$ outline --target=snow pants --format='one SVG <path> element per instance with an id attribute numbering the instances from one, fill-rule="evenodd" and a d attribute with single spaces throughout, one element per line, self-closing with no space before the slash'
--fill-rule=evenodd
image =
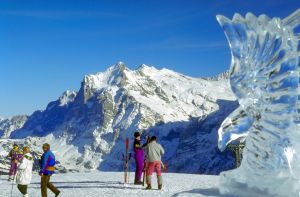
<path id="1" fill-rule="evenodd" d="M 27 193 L 27 185 L 22 185 L 18 184 L 17 187 L 20 192 L 24 195 L 28 194 Z"/>
<path id="2" fill-rule="evenodd" d="M 148 186 L 150 185 L 151 187 L 151 177 L 154 171 L 156 171 L 157 177 L 157 181 L 159 186 L 163 185 L 162 184 L 161 167 L 161 161 L 156 161 L 152 162 L 149 162 L 148 166 L 147 177 L 147 182 Z"/>
<path id="3" fill-rule="evenodd" d="M 16 175 L 17 168 L 17 164 L 13 161 L 11 161 L 11 164 L 9 172 L 9 176 L 11 176 L 12 177 Z"/>
<path id="4" fill-rule="evenodd" d="M 10 178 L 13 179 L 14 179 L 15 174 L 16 176 L 17 169 L 17 165 L 16 161 L 21 161 L 21 160 L 23 156 L 21 153 L 14 152 L 10 154 L 11 158 L 11 163 L 9 173 Z"/>
<path id="5" fill-rule="evenodd" d="M 137 182 L 141 181 L 142 177 L 142 175 L 144 167 L 144 151 L 142 150 L 138 150 L 136 151 L 135 152 L 135 157 L 136 165 L 135 178 L 135 182 Z"/>
<path id="6" fill-rule="evenodd" d="M 149 162 L 147 175 L 151 176 L 153 174 L 154 170 L 156 171 L 157 175 L 157 176 L 161 176 L 161 161 L 155 161 L 153 162 Z"/>
<path id="7" fill-rule="evenodd" d="M 60 192 L 50 181 L 51 175 L 45 175 L 41 176 L 41 191 L 42 197 L 47 197 L 47 188 L 49 188 L 54 194 L 58 195 Z"/>

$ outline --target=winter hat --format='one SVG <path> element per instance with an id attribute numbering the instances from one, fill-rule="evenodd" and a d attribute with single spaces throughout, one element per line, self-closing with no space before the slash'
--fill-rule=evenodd
<path id="1" fill-rule="evenodd" d="M 135 132 L 134 135 L 135 139 L 136 138 L 140 136 L 140 133 L 139 132 Z"/>
<path id="2" fill-rule="evenodd" d="M 152 141 L 156 141 L 157 139 L 157 137 L 156 136 L 152 136 L 150 140 L 152 143 Z"/>
<path id="3" fill-rule="evenodd" d="M 19 146 L 16 144 L 13 145 L 13 150 L 16 151 L 19 149 Z"/>

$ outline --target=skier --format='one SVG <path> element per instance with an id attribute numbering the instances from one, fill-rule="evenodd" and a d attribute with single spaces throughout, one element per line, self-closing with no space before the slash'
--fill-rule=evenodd
<path id="1" fill-rule="evenodd" d="M 141 137 L 139 132 L 135 132 L 134 135 L 135 138 L 134 143 L 134 149 L 136 165 L 135 177 L 134 184 L 137 185 L 141 185 L 143 182 L 141 180 L 144 167 L 144 153 L 143 146 L 141 144 Z"/>
<path id="2" fill-rule="evenodd" d="M 33 158 L 31 154 L 30 155 L 30 150 L 28 146 L 25 146 L 23 149 L 23 153 L 24 155 L 21 161 L 17 163 L 18 168 L 16 178 L 16 183 L 19 185 L 17 186 L 19 190 L 23 195 L 24 197 L 28 197 L 27 188 L 31 181 L 32 175 L 33 162 Z"/>
<path id="3" fill-rule="evenodd" d="M 54 172 L 55 168 L 55 158 L 54 154 L 50 151 L 50 146 L 48 143 L 44 143 L 42 148 L 44 152 L 41 158 L 41 167 L 40 171 L 41 181 L 41 191 L 42 197 L 47 197 L 47 188 L 49 188 L 55 195 L 55 197 L 57 197 L 60 193 L 60 192 L 50 181 L 51 176 Z"/>
<path id="4" fill-rule="evenodd" d="M 22 158 L 23 155 L 21 150 L 19 150 L 19 146 L 16 144 L 14 144 L 12 149 L 9 153 L 8 157 L 12 158 L 11 159 L 11 163 L 9 172 L 9 176 L 8 181 L 14 181 L 15 176 L 17 171 L 17 162 L 19 162 Z"/>
<path id="5" fill-rule="evenodd" d="M 162 188 L 162 183 L 161 164 L 161 158 L 162 156 L 165 152 L 163 148 L 160 144 L 157 143 L 157 139 L 156 136 L 152 136 L 149 143 L 146 148 L 146 153 L 148 158 L 147 158 L 149 163 L 148 164 L 148 168 L 147 175 L 146 180 L 147 178 L 147 188 L 145 188 L 149 190 L 152 189 L 151 182 L 151 177 L 155 169 L 157 175 L 158 189 L 161 190 Z"/>

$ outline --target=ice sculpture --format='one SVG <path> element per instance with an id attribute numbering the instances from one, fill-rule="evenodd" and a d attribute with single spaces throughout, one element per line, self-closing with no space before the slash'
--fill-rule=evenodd
<path id="1" fill-rule="evenodd" d="M 250 13 L 246 14 L 245 18 L 236 13 L 232 20 L 218 14 L 217 19 L 225 33 L 231 49 L 232 59 L 230 71 L 230 85 L 241 106 L 226 118 L 219 130 L 219 149 L 224 150 L 228 144 L 236 140 L 246 138 L 246 144 L 241 166 L 237 169 L 222 173 L 220 179 L 220 193 L 230 196 L 300 196 L 300 152 L 299 105 L 299 57 L 298 44 L 300 37 L 299 29 L 300 19 L 300 9 L 284 19 L 276 18 L 270 18 L 263 14 L 257 17 Z"/>

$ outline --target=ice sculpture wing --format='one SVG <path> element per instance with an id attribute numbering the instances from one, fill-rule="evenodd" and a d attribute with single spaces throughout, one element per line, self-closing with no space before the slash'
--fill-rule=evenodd
<path id="1" fill-rule="evenodd" d="M 227 145 L 237 140 L 241 141 L 245 139 L 248 134 L 248 129 L 252 126 L 253 122 L 253 118 L 249 117 L 244 110 L 240 107 L 239 107 L 226 118 L 223 122 L 221 126 L 218 131 L 218 137 L 219 135 L 218 147 L 221 151 L 225 150 Z"/>
<path id="2" fill-rule="evenodd" d="M 299 24 L 300 9 L 282 21 L 278 18 L 269 19 L 265 14 L 257 17 L 249 12 L 244 19 L 240 14 L 235 14 L 232 20 L 220 15 L 216 17 L 224 31 L 231 49 L 232 59 L 230 71 L 230 84 L 240 104 L 240 109 L 232 113 L 223 123 L 219 131 L 219 149 L 224 150 L 229 143 L 241 137 L 247 136 L 247 132 L 254 120 L 260 118 L 262 113 L 275 113 L 280 114 L 281 112 L 292 108 L 295 103 L 295 94 L 298 94 L 297 87 L 298 73 L 295 67 L 298 63 L 298 51 L 297 40 L 300 34 L 294 34 L 294 30 Z M 295 40 L 287 40 L 287 38 L 292 38 Z M 289 26 L 282 28 L 288 24 Z"/>

